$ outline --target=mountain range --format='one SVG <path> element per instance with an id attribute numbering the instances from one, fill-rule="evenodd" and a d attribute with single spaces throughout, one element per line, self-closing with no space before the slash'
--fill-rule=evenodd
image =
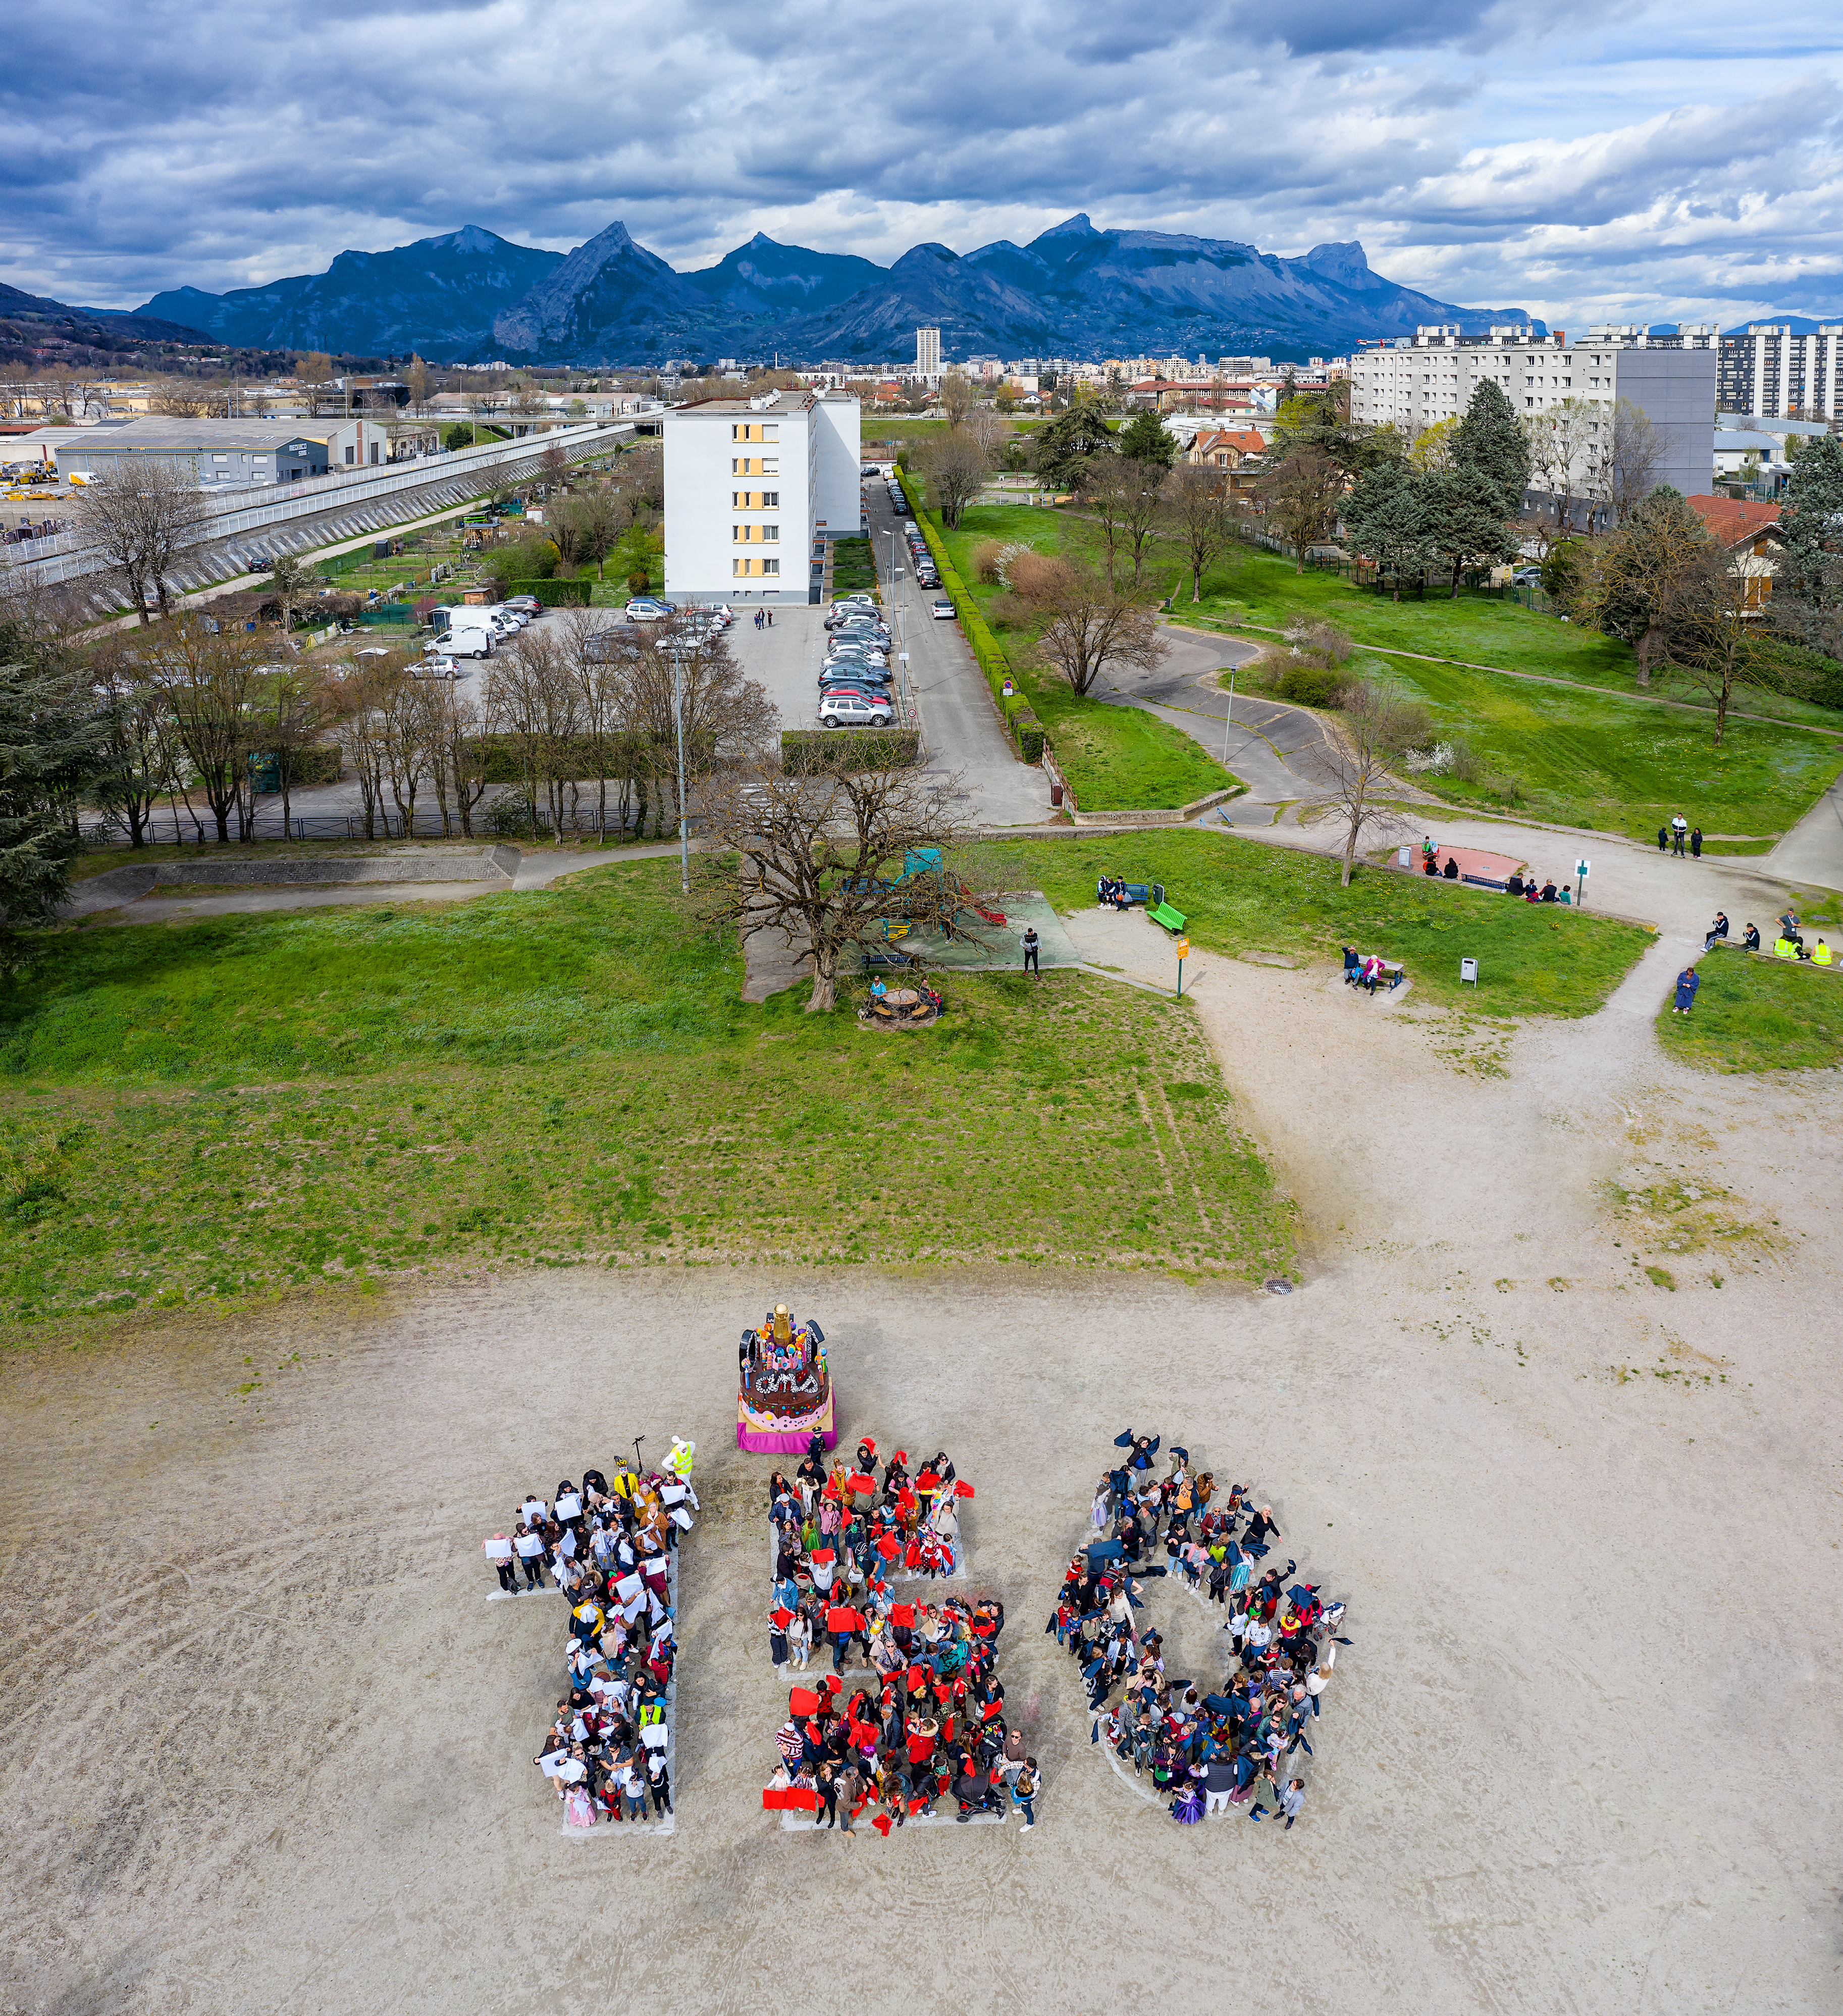
<path id="1" fill-rule="evenodd" d="M 963 255 L 934 242 L 916 246 L 886 268 L 860 257 L 783 245 L 760 233 L 708 268 L 681 273 L 615 223 L 567 254 L 520 246 L 474 226 L 383 252 L 342 252 L 326 272 L 214 295 L 189 286 L 157 294 L 136 311 L 241 346 L 385 355 L 419 353 L 432 361 L 642 364 L 671 358 L 889 362 L 912 355 L 917 325 L 939 326 L 943 355 L 1045 354 L 1078 356 L 1258 351 L 1279 357 L 1341 352 L 1359 340 L 1410 334 L 1420 323 L 1527 321 L 1521 310 L 1463 308 L 1400 286 L 1371 271 L 1360 243 L 1325 244 L 1292 259 L 1235 242 L 1138 230 L 1099 230 L 1078 214 L 1021 247 L 1001 239 Z"/>
<path id="2" fill-rule="evenodd" d="M 200 340 L 199 330 L 145 314 L 70 305 L 0 283 L 0 319 L 21 325 L 30 332 L 88 347 L 107 349 L 137 344 L 195 344 Z"/>

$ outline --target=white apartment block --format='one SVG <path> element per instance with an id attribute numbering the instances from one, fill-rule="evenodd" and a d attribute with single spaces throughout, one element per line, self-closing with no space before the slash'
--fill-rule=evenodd
<path id="1" fill-rule="evenodd" d="M 812 556 L 820 539 L 857 535 L 860 525 L 861 412 L 857 398 L 844 393 L 798 391 L 704 400 L 671 409 L 664 415 L 665 591 L 672 601 L 803 603 L 818 599 L 819 567 Z"/>
<path id="2" fill-rule="evenodd" d="M 1713 328 L 1685 325 L 1675 337 L 1654 337 L 1636 328 L 1604 327 L 1590 329 L 1586 341 L 1569 344 L 1563 331 L 1537 338 L 1528 327 L 1493 326 L 1485 340 L 1465 339 L 1456 326 L 1424 326 L 1413 337 L 1354 352 L 1349 362 L 1352 419 L 1368 424 L 1396 423 L 1411 436 L 1446 419 L 1463 416 L 1477 387 L 1488 379 L 1499 384 L 1514 411 L 1532 423 L 1547 409 L 1572 399 L 1606 408 L 1606 419 L 1589 427 L 1610 430 L 1612 406 L 1622 397 L 1645 412 L 1665 437 L 1665 455 L 1656 479 L 1690 495 L 1707 492 L 1712 473 L 1719 334 Z M 1579 495 L 1590 492 L 1590 467 L 1578 470 Z"/>
<path id="3" fill-rule="evenodd" d="M 1794 333 L 1790 325 L 1750 324 L 1743 333 L 1725 336 L 1721 339 L 1720 407 L 1724 412 L 1766 418 L 1827 419 L 1834 425 L 1843 420 L 1843 323 L 1827 323 L 1809 333 Z"/>
<path id="4" fill-rule="evenodd" d="M 940 332 L 938 327 L 918 327 L 916 330 L 916 375 L 921 379 L 932 382 L 938 380 L 941 374 Z"/>

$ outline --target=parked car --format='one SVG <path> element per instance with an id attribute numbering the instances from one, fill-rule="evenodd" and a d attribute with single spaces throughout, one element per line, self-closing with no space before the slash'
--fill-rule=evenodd
<path id="1" fill-rule="evenodd" d="M 837 625 L 832 633 L 834 642 L 875 640 L 887 644 L 892 636 L 889 628 L 880 621 L 868 617 L 848 619 Z"/>
<path id="2" fill-rule="evenodd" d="M 676 606 L 662 599 L 649 596 L 639 596 L 630 599 L 625 606 L 625 614 L 631 622 L 646 622 L 665 620 L 678 614 Z"/>
<path id="3" fill-rule="evenodd" d="M 952 602 L 944 596 L 937 598 L 930 605 L 930 614 L 934 620 L 953 620 L 956 613 Z"/>
<path id="4" fill-rule="evenodd" d="M 509 609 L 522 611 L 533 617 L 543 614 L 543 606 L 537 597 L 529 595 L 519 595 L 507 598 L 502 607 Z"/>
<path id="5" fill-rule="evenodd" d="M 894 715 L 890 707 L 869 700 L 841 695 L 826 698 L 820 706 L 819 717 L 821 726 L 840 726 L 853 725 L 883 727 L 891 725 Z"/>
<path id="6" fill-rule="evenodd" d="M 1511 573 L 1510 578 L 1516 585 L 1540 586 L 1542 571 L 1539 566 L 1532 564 L 1517 567 Z"/>
<path id="7" fill-rule="evenodd" d="M 887 675 L 888 664 L 886 654 L 868 650 L 851 650 L 827 654 L 823 663 L 826 669 L 872 670 Z"/>
<path id="8" fill-rule="evenodd" d="M 878 673 L 863 669 L 831 668 L 822 673 L 816 683 L 820 691 L 850 688 L 887 694 L 892 683 L 887 672 Z"/>
<path id="9" fill-rule="evenodd" d="M 823 707 L 833 698 L 845 698 L 862 700 L 877 706 L 888 706 L 892 704 L 888 690 L 863 686 L 841 686 L 826 687 L 821 690 L 818 705 Z"/>

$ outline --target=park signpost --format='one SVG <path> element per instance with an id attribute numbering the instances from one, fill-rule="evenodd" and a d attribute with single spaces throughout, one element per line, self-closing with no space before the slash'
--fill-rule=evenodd
<path id="1" fill-rule="evenodd" d="M 1182 992 L 1182 970 L 1183 962 L 1190 950 L 1190 944 L 1187 936 L 1179 935 L 1173 941 L 1178 960 L 1177 997 L 1181 998 Z"/>
<path id="2" fill-rule="evenodd" d="M 1578 908 L 1584 901 L 1584 887 L 1590 867 L 1590 862 L 1585 856 L 1577 860 L 1575 872 L 1577 878 L 1577 888 L 1576 905 Z"/>

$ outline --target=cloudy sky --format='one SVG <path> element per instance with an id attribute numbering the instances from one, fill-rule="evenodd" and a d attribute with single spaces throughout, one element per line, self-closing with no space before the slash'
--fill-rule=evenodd
<path id="1" fill-rule="evenodd" d="M 124 307 L 180 283 L 217 290 L 319 268 L 344 247 L 380 248 L 474 222 L 523 242 L 567 249 L 616 218 L 680 268 L 706 264 L 753 232 L 887 261 L 923 239 L 966 250 L 998 236 L 1023 239 L 1077 210 L 1097 223 L 1229 236 L 1291 254 L 1323 241 L 1360 239 L 1378 272 L 1467 306 L 1522 307 L 1566 326 L 1603 320 L 1737 320 L 1773 311 L 1843 317 L 1843 16 L 1807 7 L 1777 18 L 1716 0 L 1556 0 L 1537 8 L 1456 0 L 1303 0 L 1281 16 L 1243 0 L 1160 12 L 1076 0 L 1000 9 L 949 0 L 912 14 L 817 5 L 585 5 L 579 0 L 326 0 L 311 9 L 263 0 L 15 0 L 0 70 L 0 279 L 71 301 Z"/>

